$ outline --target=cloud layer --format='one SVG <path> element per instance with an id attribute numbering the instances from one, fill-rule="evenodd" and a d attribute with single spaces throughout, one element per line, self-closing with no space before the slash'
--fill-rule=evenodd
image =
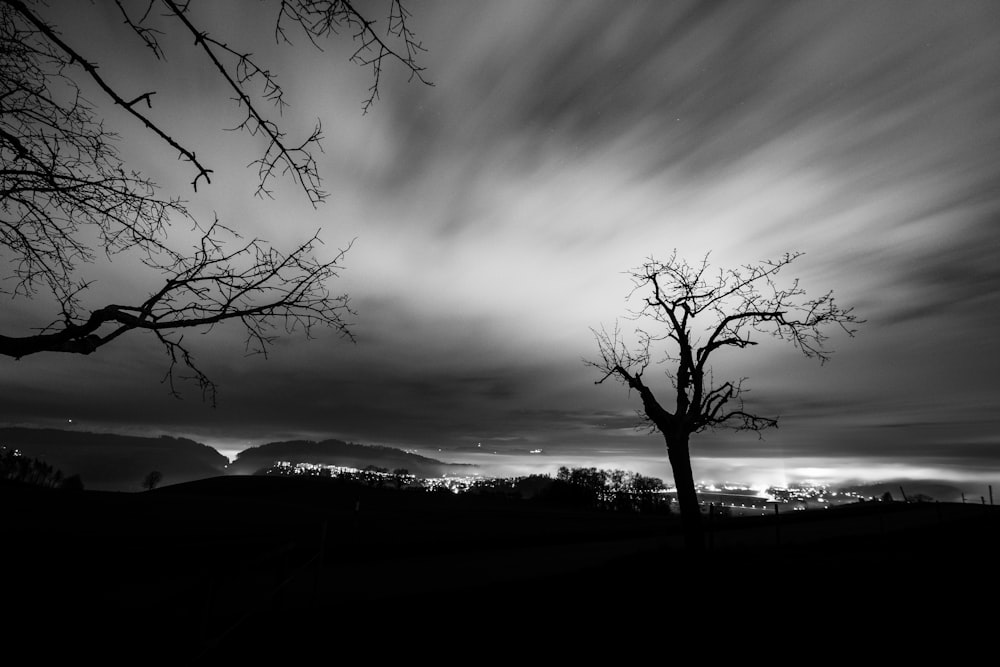
<path id="1" fill-rule="evenodd" d="M 323 172 L 333 196 L 329 205 L 315 212 L 288 191 L 272 202 L 252 201 L 240 150 L 228 137 L 216 158 L 228 176 L 195 205 L 278 241 L 290 243 L 320 226 L 332 247 L 355 239 L 340 286 L 354 297 L 358 343 L 286 341 L 265 361 L 242 358 L 224 329 L 198 343 L 222 389 L 219 409 L 170 400 L 156 381 L 163 365 L 153 342 L 136 338 L 95 359 L 45 358 L 3 362 L 1 421 L 49 423 L 69 416 L 124 428 L 173 430 L 235 446 L 299 433 L 456 452 L 483 443 L 509 466 L 538 464 L 539 456 L 643 467 L 662 453 L 657 438 L 632 429 L 637 402 L 621 387 L 600 385 L 581 361 L 596 351 L 589 329 L 626 315 L 627 270 L 650 255 L 710 256 L 720 266 L 753 262 L 793 249 L 807 252 L 793 267 L 811 293 L 832 289 L 868 321 L 856 340 L 834 340 L 839 353 L 823 369 L 776 345 L 729 358 L 717 374 L 750 377 L 752 407 L 782 416 L 782 427 L 762 441 L 723 433 L 702 436 L 705 469 L 724 460 L 861 462 L 903 461 L 922 468 L 997 469 L 997 362 L 989 344 L 1000 321 L 1000 238 L 995 230 L 1000 204 L 1000 45 L 995 38 L 1000 12 L 996 3 L 630 3 L 422 3 L 412 9 L 433 89 L 406 83 L 401 72 L 387 71 L 381 99 L 367 117 L 358 112 L 367 74 L 343 64 L 346 42 L 326 54 L 260 47 L 298 97 L 294 114 L 320 116 L 328 132 Z M 193 137 L 217 129 L 177 111 L 178 132 Z M 177 98 L 200 94 L 206 83 L 177 82 Z M 235 25 L 262 29 L 257 17 L 244 14 Z M 162 183 L 185 182 L 165 171 Z"/>

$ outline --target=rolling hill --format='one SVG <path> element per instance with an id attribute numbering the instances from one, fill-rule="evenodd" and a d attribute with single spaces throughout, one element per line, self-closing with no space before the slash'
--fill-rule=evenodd
<path id="1" fill-rule="evenodd" d="M 423 477 L 438 477 L 447 474 L 467 474 L 475 471 L 475 466 L 467 464 L 451 464 L 391 447 L 362 445 L 331 439 L 318 442 L 303 440 L 270 443 L 247 449 L 239 453 L 227 470 L 232 474 L 250 474 L 271 466 L 277 461 L 287 461 L 293 463 L 311 463 L 361 468 L 372 465 L 390 469 L 405 468 L 411 473 Z"/>
<path id="2" fill-rule="evenodd" d="M 102 490 L 137 491 L 141 489 L 142 480 L 152 469 L 162 472 L 162 484 L 171 484 L 225 474 L 228 459 L 211 447 L 188 439 L 165 436 L 145 437 L 52 429 L 0 428 L 0 445 L 20 450 L 25 456 L 41 459 L 68 475 L 79 474 L 86 488 Z"/>

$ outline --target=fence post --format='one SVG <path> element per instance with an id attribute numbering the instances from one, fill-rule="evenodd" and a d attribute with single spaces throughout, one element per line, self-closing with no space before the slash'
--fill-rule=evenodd
<path id="1" fill-rule="evenodd" d="M 775 542 L 776 546 L 780 546 L 781 542 L 780 528 L 779 509 L 779 504 L 776 500 L 774 504 L 775 524 Z"/>
<path id="2" fill-rule="evenodd" d="M 989 503 L 992 507 L 993 505 L 993 493 L 992 484 L 990 484 L 989 486 L 988 484 L 990 503 Z"/>

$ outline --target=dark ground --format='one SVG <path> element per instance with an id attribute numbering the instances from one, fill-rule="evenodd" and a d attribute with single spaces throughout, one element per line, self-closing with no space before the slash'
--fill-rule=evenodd
<path id="1" fill-rule="evenodd" d="M 163 488 L 150 493 L 65 492 L 9 485 L 0 487 L 3 528 L 3 644 L 31 646 L 42 656 L 142 663 L 209 663 L 241 658 L 369 655 L 373 657 L 429 655 L 454 663 L 456 656 L 517 655 L 527 650 L 596 657 L 592 651 L 652 651 L 671 656 L 681 640 L 705 659 L 727 650 L 743 656 L 837 655 L 894 658 L 944 646 L 952 665 L 978 641 L 993 643 L 998 617 L 1000 508 L 969 504 L 865 504 L 784 515 L 714 522 L 708 555 L 693 560 L 681 549 L 675 517 L 562 509 L 509 500 L 350 487 L 327 479 L 227 477 Z"/>

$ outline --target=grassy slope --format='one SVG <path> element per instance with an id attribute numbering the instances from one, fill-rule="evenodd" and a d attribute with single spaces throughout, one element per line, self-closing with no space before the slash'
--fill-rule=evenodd
<path id="1" fill-rule="evenodd" d="M 648 637 L 667 628 L 684 635 L 708 633 L 720 623 L 726 632 L 877 618 L 881 628 L 902 618 L 977 619 L 980 603 L 993 604 L 1000 513 L 981 506 L 939 505 L 854 506 L 778 517 L 717 523 L 711 554 L 694 562 L 683 555 L 670 518 L 542 508 L 518 502 L 357 488 L 322 479 L 227 477 L 174 486 L 143 494 L 45 492 L 36 489 L 0 488 L 5 524 L 6 626 L 19 634 L 60 639 L 49 647 L 98 657 L 156 646 L 158 655 L 186 663 L 199 654 L 209 661 L 229 654 L 300 651 L 305 645 L 287 643 L 290 637 L 333 637 L 380 642 L 406 635 L 408 644 L 443 637 L 485 644 L 559 636 L 560 628 L 591 629 L 584 635 Z M 326 534 L 322 569 L 317 566 L 324 526 Z"/>

